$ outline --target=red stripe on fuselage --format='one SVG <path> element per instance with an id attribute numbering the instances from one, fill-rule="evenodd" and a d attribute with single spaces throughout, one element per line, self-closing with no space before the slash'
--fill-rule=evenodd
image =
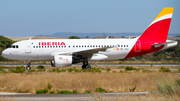
<path id="1" fill-rule="evenodd" d="M 139 37 L 137 41 L 129 53 L 125 58 L 129 58 L 131 57 L 143 55 L 149 53 L 150 53 L 161 50 L 164 46 L 165 45 L 159 46 L 161 47 L 156 47 L 152 46 L 152 44 L 159 43 L 167 42 L 166 41 L 168 33 L 171 20 L 171 18 L 168 19 L 162 20 L 155 23 L 148 27 L 143 34 Z M 137 53 L 136 48 L 137 47 L 136 44 L 138 44 L 138 40 L 141 44 L 141 47 L 140 45 L 141 51 L 138 51 Z"/>

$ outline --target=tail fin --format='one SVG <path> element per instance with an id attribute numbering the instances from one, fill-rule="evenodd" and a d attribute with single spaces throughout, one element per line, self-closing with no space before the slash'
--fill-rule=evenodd
<path id="1" fill-rule="evenodd" d="M 148 41 L 157 41 L 161 43 L 162 42 L 166 42 L 167 37 L 169 29 L 172 16 L 174 8 L 172 7 L 166 7 L 168 8 L 164 8 L 159 14 L 148 27 L 144 32 L 139 38 L 140 40 L 145 41 L 143 40 Z"/>
<path id="2" fill-rule="evenodd" d="M 167 44 L 166 41 L 169 29 L 172 16 L 173 10 L 175 8 L 164 8 L 159 14 L 148 27 L 144 32 L 142 35 L 135 39 L 137 39 L 137 40 L 135 44 L 129 53 L 125 58 L 127 58 L 141 55 L 157 51 L 161 50 L 164 46 L 165 45 Z"/>

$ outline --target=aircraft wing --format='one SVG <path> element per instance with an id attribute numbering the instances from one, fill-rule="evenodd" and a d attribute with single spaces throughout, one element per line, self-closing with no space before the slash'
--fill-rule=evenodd
<path id="1" fill-rule="evenodd" d="M 54 52 L 49 55 L 53 57 L 55 56 L 53 55 L 73 55 L 71 54 L 78 55 L 84 57 L 93 57 L 91 56 L 95 53 L 98 53 L 100 51 L 106 51 L 107 53 L 107 49 L 112 48 L 114 47 L 95 47 L 97 48 L 87 49 L 80 50 L 76 50 L 69 52 Z"/>
<path id="2" fill-rule="evenodd" d="M 100 51 L 105 51 L 109 48 L 113 48 L 111 47 L 100 47 L 102 48 L 97 48 L 89 49 L 81 50 L 73 51 L 72 53 L 76 55 L 82 55 L 84 57 L 91 57 L 94 53 L 98 53 Z"/>

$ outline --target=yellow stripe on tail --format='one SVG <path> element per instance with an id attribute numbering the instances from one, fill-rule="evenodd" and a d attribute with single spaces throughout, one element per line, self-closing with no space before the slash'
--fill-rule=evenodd
<path id="1" fill-rule="evenodd" d="M 163 9 L 159 14 L 153 21 L 154 21 L 159 18 L 163 16 L 168 14 L 172 14 L 174 9 L 174 7 L 167 7 Z"/>

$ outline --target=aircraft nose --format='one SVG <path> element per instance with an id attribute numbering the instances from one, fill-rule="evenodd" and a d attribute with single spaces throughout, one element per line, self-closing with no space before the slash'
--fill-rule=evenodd
<path id="1" fill-rule="evenodd" d="M 7 53 L 5 49 L 2 53 L 1 53 L 4 58 L 7 58 Z"/>

